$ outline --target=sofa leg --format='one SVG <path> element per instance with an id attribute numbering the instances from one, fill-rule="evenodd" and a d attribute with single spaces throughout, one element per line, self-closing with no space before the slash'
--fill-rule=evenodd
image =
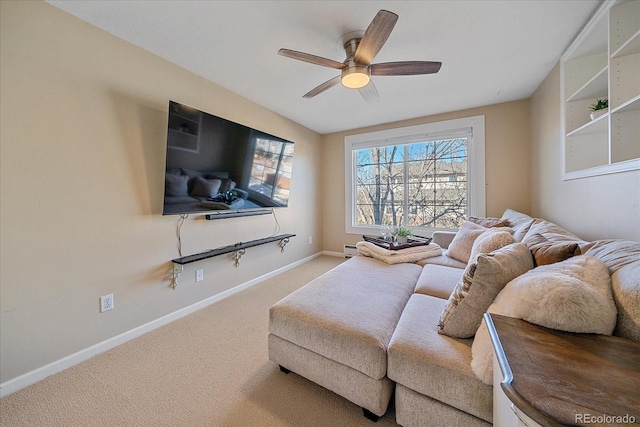
<path id="1" fill-rule="evenodd" d="M 289 374 L 291 371 L 281 365 L 279 365 L 280 371 L 286 374 Z"/>
<path id="2" fill-rule="evenodd" d="M 380 418 L 380 416 L 378 416 L 370 411 L 364 408 L 362 408 L 363 413 L 364 417 L 374 422 L 377 422 Z"/>

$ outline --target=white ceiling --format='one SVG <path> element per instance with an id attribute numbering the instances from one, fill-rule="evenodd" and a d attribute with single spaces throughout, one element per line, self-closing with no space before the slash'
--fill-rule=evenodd
<path id="1" fill-rule="evenodd" d="M 51 4 L 111 33 L 313 130 L 322 134 L 485 105 L 527 98 L 533 93 L 601 2 L 588 0 L 338 1 L 99 1 L 49 0 Z M 438 74 L 417 76 L 372 77 L 381 97 L 378 103 L 366 103 L 357 91 L 338 85 L 311 99 L 303 99 L 302 95 L 323 82 L 337 75 L 339 71 L 279 56 L 276 51 L 283 47 L 333 59 L 341 62 L 346 58 L 340 42 L 347 32 L 364 31 L 380 8 L 399 14 L 398 21 L 387 42 L 373 62 L 412 60 L 440 61 L 444 64 Z"/>

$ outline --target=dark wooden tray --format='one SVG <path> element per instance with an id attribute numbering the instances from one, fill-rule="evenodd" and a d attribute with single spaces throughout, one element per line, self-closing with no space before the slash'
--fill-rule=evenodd
<path id="1" fill-rule="evenodd" d="M 420 238 L 420 240 L 416 239 L 409 238 L 407 243 L 401 244 L 395 244 L 391 242 L 386 241 L 377 237 L 371 236 L 363 235 L 363 239 L 366 241 L 374 244 L 385 249 L 392 250 L 397 250 L 421 246 L 425 246 L 430 244 L 433 238 Z"/>

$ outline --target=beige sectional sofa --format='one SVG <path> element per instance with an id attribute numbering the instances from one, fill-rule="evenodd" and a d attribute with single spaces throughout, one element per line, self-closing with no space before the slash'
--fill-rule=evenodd
<path id="1" fill-rule="evenodd" d="M 361 407 L 368 418 L 375 420 L 386 412 L 394 391 L 396 420 L 401 426 L 486 426 L 492 424 L 492 387 L 479 380 L 471 369 L 473 338 L 455 338 L 438 331 L 445 307 L 451 304 L 469 264 L 448 256 L 447 249 L 456 233 L 436 232 L 433 241 L 443 248 L 443 254 L 417 263 L 388 264 L 372 258 L 355 256 L 289 295 L 271 308 L 269 328 L 269 357 L 286 373 L 292 371 L 335 392 Z M 526 244 L 541 236 L 553 244 L 575 244 L 579 249 L 576 254 L 592 255 L 604 261 L 612 276 L 612 290 L 618 313 L 618 321 L 614 334 L 640 342 L 640 243 L 616 240 L 588 242 L 552 223 L 508 209 L 503 216 L 508 225 L 516 245 Z M 532 268 L 537 255 L 532 252 Z"/>

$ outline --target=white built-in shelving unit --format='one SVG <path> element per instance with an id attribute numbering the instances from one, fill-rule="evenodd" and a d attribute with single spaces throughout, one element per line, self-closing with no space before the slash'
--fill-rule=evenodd
<path id="1" fill-rule="evenodd" d="M 563 137 L 564 180 L 640 169 L 640 0 L 621 1 L 609 0 L 603 4 L 569 48 L 561 60 L 562 109 Z M 607 113 L 592 120 L 590 107 L 600 98 L 609 99 L 609 109 Z"/>

